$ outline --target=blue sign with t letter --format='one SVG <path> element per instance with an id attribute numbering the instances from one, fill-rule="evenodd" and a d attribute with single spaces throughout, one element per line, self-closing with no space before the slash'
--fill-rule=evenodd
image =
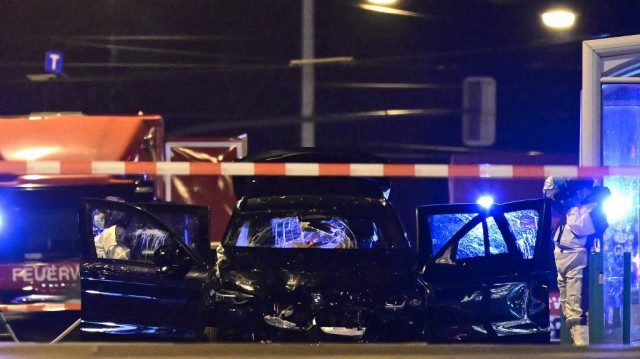
<path id="1" fill-rule="evenodd" d="M 45 72 L 50 73 L 62 74 L 63 64 L 63 54 L 59 52 L 47 51 L 45 57 Z"/>

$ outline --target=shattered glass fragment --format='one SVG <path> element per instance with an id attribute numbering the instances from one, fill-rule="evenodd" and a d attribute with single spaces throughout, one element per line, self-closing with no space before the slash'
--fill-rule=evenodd
<path id="1" fill-rule="evenodd" d="M 484 242 L 483 234 L 482 223 L 478 223 L 475 227 L 462 237 L 458 244 L 458 250 L 456 258 L 459 259 L 481 257 L 485 255 Z"/>
<path id="2" fill-rule="evenodd" d="M 534 254 L 536 240 L 538 229 L 538 223 L 539 215 L 537 211 L 533 210 L 523 210 L 521 211 L 508 212 L 504 214 L 509 224 L 510 229 L 516 240 L 517 245 L 522 254 L 524 259 L 532 259 Z"/>
<path id="3" fill-rule="evenodd" d="M 489 235 L 490 253 L 491 255 L 502 254 L 508 253 L 507 245 L 493 217 L 487 218 L 487 223 Z"/>
<path id="4" fill-rule="evenodd" d="M 478 214 L 474 213 L 462 213 L 460 214 L 438 214 L 429 216 L 428 220 L 431 232 L 433 255 L 437 254 L 448 241 L 468 222 Z"/>
<path id="5" fill-rule="evenodd" d="M 300 220 L 298 217 L 289 217 L 285 218 L 275 218 L 271 220 L 272 235 L 275 239 L 275 248 L 282 248 L 293 247 L 292 242 L 294 242 L 300 238 L 302 234 L 302 230 Z"/>

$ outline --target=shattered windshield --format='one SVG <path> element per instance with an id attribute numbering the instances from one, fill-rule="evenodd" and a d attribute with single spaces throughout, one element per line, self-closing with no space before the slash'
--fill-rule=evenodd
<path id="1" fill-rule="evenodd" d="M 319 213 L 315 211 L 298 211 L 278 213 L 250 213 L 242 215 L 235 223 L 232 230 L 227 237 L 226 243 L 239 247 L 284 248 L 350 249 L 370 249 L 407 248 L 408 244 L 403 232 L 398 228 L 394 222 L 388 223 L 388 219 L 378 218 L 368 213 L 351 214 L 347 213 Z"/>

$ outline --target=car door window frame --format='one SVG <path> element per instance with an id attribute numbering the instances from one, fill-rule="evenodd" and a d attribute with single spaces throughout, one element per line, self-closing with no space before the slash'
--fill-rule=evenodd
<path id="1" fill-rule="evenodd" d="M 187 247 L 193 256 L 197 257 L 202 262 L 209 263 L 213 261 L 209 231 L 210 211 L 208 206 L 194 205 L 187 205 L 175 203 L 160 203 L 154 202 L 152 203 L 133 203 L 134 206 L 140 207 L 148 212 L 162 223 L 166 225 L 156 214 L 175 214 L 182 215 L 184 214 L 191 215 L 199 221 L 196 242 L 194 248 L 185 243 L 182 239 L 171 226 L 166 226 L 171 229 L 177 240 L 183 247 Z"/>
<path id="2" fill-rule="evenodd" d="M 141 265 L 155 265 L 152 260 L 151 262 L 128 259 L 98 258 L 94 239 L 92 221 L 93 223 L 92 212 L 95 209 L 101 209 L 124 212 L 125 213 L 134 213 L 141 216 L 152 224 L 154 228 L 165 231 L 175 244 L 183 251 L 196 263 L 201 263 L 204 261 L 188 247 L 173 230 L 140 204 L 133 204 L 107 200 L 84 198 L 81 201 L 81 208 L 79 212 L 79 228 L 81 236 L 81 254 L 84 259 L 114 261 L 140 264 Z"/>
<path id="3" fill-rule="evenodd" d="M 502 212 L 490 211 L 481 211 L 470 221 L 461 228 L 444 247 L 451 246 L 452 250 L 448 253 L 451 264 L 455 264 L 460 262 L 490 260 L 498 256 L 505 257 L 507 256 L 515 260 L 519 259 L 523 259 L 522 254 L 516 244 L 514 235 L 508 229 L 508 224 L 504 218 Z M 483 251 L 482 255 L 470 257 L 459 258 L 460 248 L 460 243 L 477 225 L 481 225 L 482 231 L 482 245 Z M 497 227 L 501 237 L 507 248 L 507 253 L 491 253 L 491 240 L 488 222 L 490 218 L 493 218 L 494 222 Z M 437 261 L 439 255 L 437 254 L 433 257 Z"/>
<path id="4" fill-rule="evenodd" d="M 495 205 L 488 209 L 476 204 L 459 204 L 420 206 L 417 211 L 418 231 L 418 249 L 422 267 L 430 263 L 453 264 L 461 260 L 456 258 L 460 241 L 476 226 L 481 223 L 483 227 L 483 240 L 485 259 L 498 256 L 525 261 L 541 261 L 545 268 L 549 267 L 548 258 L 544 253 L 549 251 L 549 245 L 545 239 L 550 233 L 550 208 L 547 200 L 536 199 L 538 200 L 527 200 L 507 203 L 500 205 Z M 523 253 L 517 243 L 517 239 L 511 228 L 505 213 L 515 212 L 525 210 L 535 210 L 538 214 L 537 233 L 533 257 L 529 259 L 525 258 Z M 428 218 L 433 215 L 460 214 L 476 214 L 466 223 L 441 247 L 437 253 L 433 253 L 433 239 L 430 232 L 431 230 Z M 488 229 L 486 222 L 489 216 L 493 217 L 507 246 L 508 253 L 491 254 Z M 465 258 L 469 260 L 480 260 L 476 258 Z"/>

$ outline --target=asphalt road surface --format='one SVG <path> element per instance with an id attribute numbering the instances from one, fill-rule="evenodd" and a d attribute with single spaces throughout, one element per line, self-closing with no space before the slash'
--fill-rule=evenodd
<path id="1" fill-rule="evenodd" d="M 239 358 L 257 358 L 261 359 L 280 358 L 364 358 L 368 359 L 389 358 L 458 358 L 490 359 L 515 358 L 519 359 L 534 358 L 554 359 L 559 358 L 583 359 L 594 358 L 640 358 L 640 347 L 616 345 L 577 347 L 554 345 L 485 345 L 463 344 L 427 344 L 417 343 L 395 344 L 277 344 L 273 343 L 227 344 L 117 343 L 60 343 L 54 344 L 12 343 L 0 343 L 0 355 L 1 359 L 22 358 L 115 358 L 119 359 L 132 358 L 222 358 L 226 359 Z"/>

